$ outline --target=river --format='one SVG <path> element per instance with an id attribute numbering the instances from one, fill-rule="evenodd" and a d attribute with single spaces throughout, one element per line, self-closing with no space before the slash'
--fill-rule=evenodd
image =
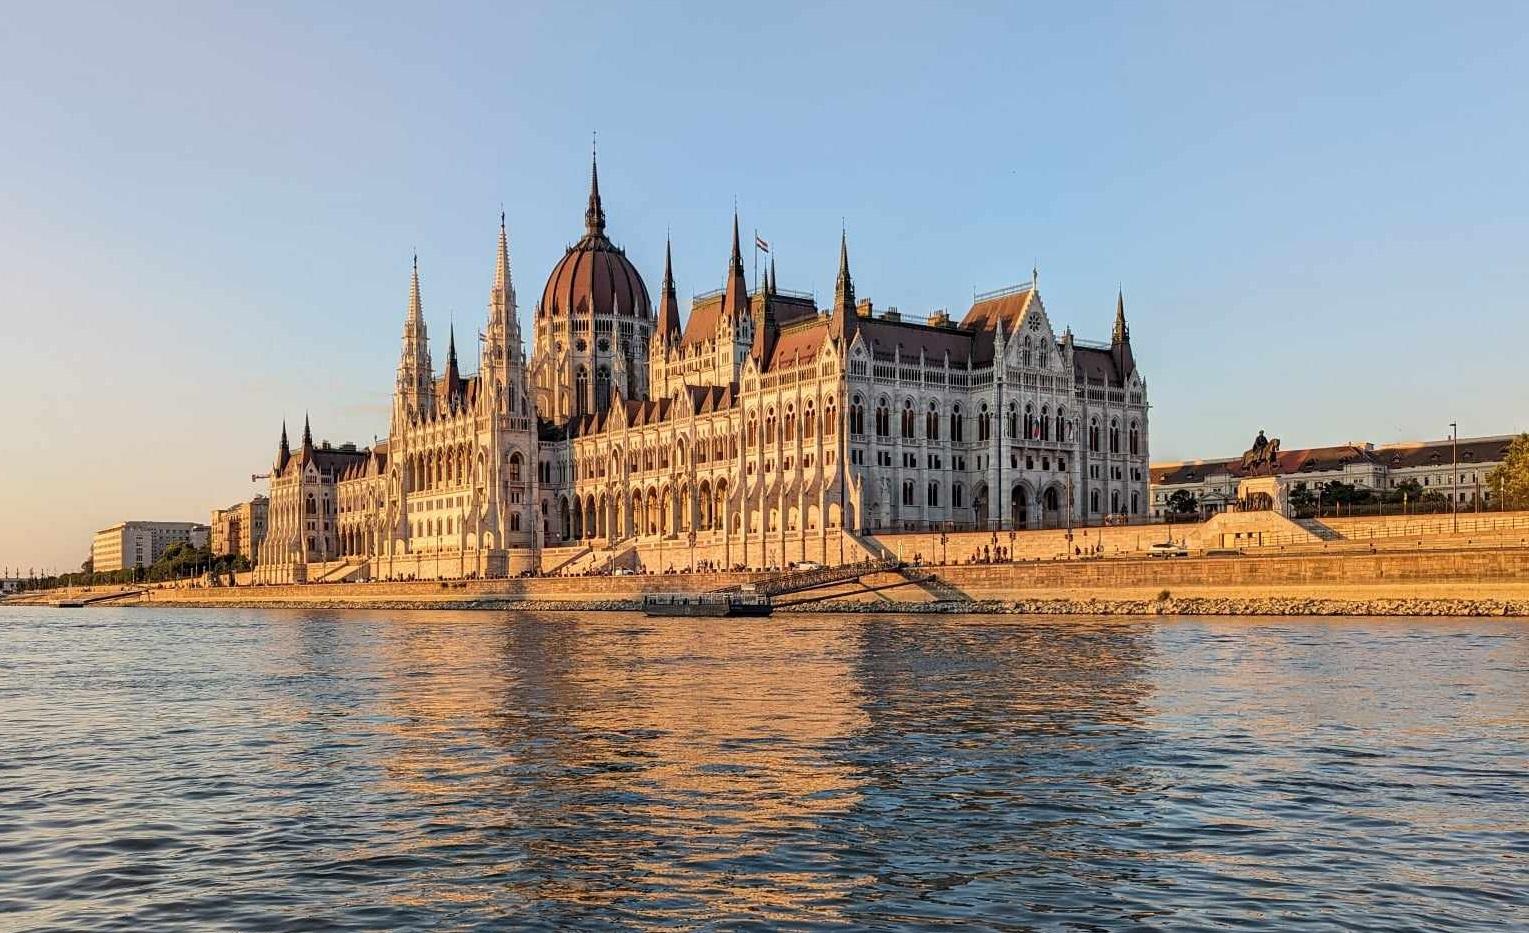
<path id="1" fill-rule="evenodd" d="M 0 608 L 0 930 L 815 928 L 1172 929 L 1296 926 L 1318 929 L 1479 929 L 1529 926 L 1529 625 L 1517 620 L 1057 618 L 781 615 L 769 620 L 651 620 L 629 615 L 415 612 Z"/>

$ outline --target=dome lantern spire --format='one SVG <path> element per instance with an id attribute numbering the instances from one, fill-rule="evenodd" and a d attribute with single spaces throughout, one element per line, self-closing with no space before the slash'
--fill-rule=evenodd
<path id="1" fill-rule="evenodd" d="M 590 189 L 585 217 L 587 235 L 594 236 L 604 236 L 606 221 L 599 190 L 597 156 L 592 145 Z"/>

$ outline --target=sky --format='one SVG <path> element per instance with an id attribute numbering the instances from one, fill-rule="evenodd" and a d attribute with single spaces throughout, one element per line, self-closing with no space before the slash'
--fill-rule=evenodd
<path id="1" fill-rule="evenodd" d="M 522 320 L 528 319 L 550 268 L 581 232 L 592 134 L 597 134 L 608 230 L 657 289 L 668 232 L 681 296 L 721 287 L 734 211 L 773 246 L 781 285 L 831 299 L 841 224 L 847 231 L 858 294 L 906 313 L 965 312 L 974 293 L 1026 281 L 1035 267 L 1051 319 L 1085 339 L 1108 340 L 1117 288 L 1123 288 L 1136 356 L 1148 380 L 1153 460 L 1236 455 L 1262 427 L 1290 448 L 1355 440 L 1396 440 L 1509 433 L 1527 428 L 1529 334 L 1529 5 L 1488 3 L 770 4 L 57 4 L 10 8 L 0 41 L 0 567 L 74 569 L 88 554 L 91 532 L 123 519 L 194 520 L 262 491 L 284 418 L 296 435 L 306 412 L 318 438 L 367 443 L 384 434 L 414 252 L 432 337 L 473 332 L 485 315 L 500 209 L 506 211 Z"/>

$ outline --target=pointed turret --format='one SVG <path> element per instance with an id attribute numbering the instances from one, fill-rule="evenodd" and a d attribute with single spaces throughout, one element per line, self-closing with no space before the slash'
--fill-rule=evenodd
<path id="1" fill-rule="evenodd" d="M 778 293 L 776 274 L 775 260 L 772 253 L 770 261 L 767 285 L 769 293 L 773 295 Z"/>
<path id="2" fill-rule="evenodd" d="M 1122 380 L 1128 378 L 1135 369 L 1134 356 L 1131 349 L 1129 329 L 1125 317 L 1123 295 L 1123 290 L 1118 290 L 1116 311 L 1111 341 L 1111 353 L 1115 361 L 1116 368 Z"/>
<path id="3" fill-rule="evenodd" d="M 839 269 L 835 289 L 835 298 L 833 314 L 854 317 L 856 302 L 854 287 L 850 271 L 847 250 L 847 232 L 841 228 L 841 247 Z"/>
<path id="4" fill-rule="evenodd" d="M 490 377 L 489 384 L 498 384 L 503 379 L 505 366 L 512 361 L 519 361 L 523 352 L 516 310 L 516 300 L 509 258 L 507 231 L 504 212 L 502 210 L 494 274 L 494 283 L 491 289 L 487 325 L 482 336 L 479 371 Z"/>
<path id="5" fill-rule="evenodd" d="M 431 368 L 427 331 L 422 312 L 418 259 L 416 254 L 413 260 L 408 305 L 402 339 L 402 346 L 396 392 L 404 413 L 417 417 L 427 412 L 430 404 Z"/>
<path id="6" fill-rule="evenodd" d="M 462 391 L 462 386 L 454 338 L 454 322 L 449 329 L 448 354 L 442 382 L 448 409 L 454 410 L 458 405 Z"/>
<path id="7" fill-rule="evenodd" d="M 302 447 L 305 453 L 311 452 L 313 448 L 313 441 L 308 414 L 305 412 L 304 426 L 302 440 Z"/>
<path id="8" fill-rule="evenodd" d="M 502 299 L 502 309 L 509 318 L 509 322 L 513 327 L 515 299 L 509 256 L 505 215 L 502 210 L 494 278 L 493 295 Z"/>
<path id="9" fill-rule="evenodd" d="M 277 458 L 276 457 L 274 472 L 279 474 L 284 470 L 291 458 L 291 452 L 288 437 L 287 427 L 283 419 Z"/>
<path id="10" fill-rule="evenodd" d="M 666 237 L 665 264 L 657 323 L 656 335 L 662 343 L 666 345 L 679 339 L 681 333 L 678 304 L 672 270 L 672 249 L 669 241 Z"/>
<path id="11" fill-rule="evenodd" d="M 597 162 L 596 154 L 592 150 L 591 172 L 591 182 L 585 218 L 587 235 L 604 237 L 606 221 L 599 190 Z"/>
<path id="12" fill-rule="evenodd" d="M 721 313 L 724 319 L 730 318 L 736 321 L 747 315 L 749 310 L 748 289 L 741 256 L 738 215 L 735 210 L 732 237 L 731 252 L 725 293 Z"/>

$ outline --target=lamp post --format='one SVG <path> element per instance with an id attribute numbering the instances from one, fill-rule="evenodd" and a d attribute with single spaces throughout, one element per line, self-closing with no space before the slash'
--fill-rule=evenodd
<path id="1" fill-rule="evenodd" d="M 1451 503 L 1452 529 L 1453 533 L 1458 533 L 1458 494 L 1457 490 L 1458 482 L 1457 449 L 1458 427 L 1456 422 L 1451 422 L 1451 452 L 1452 456 L 1451 491 Z"/>

